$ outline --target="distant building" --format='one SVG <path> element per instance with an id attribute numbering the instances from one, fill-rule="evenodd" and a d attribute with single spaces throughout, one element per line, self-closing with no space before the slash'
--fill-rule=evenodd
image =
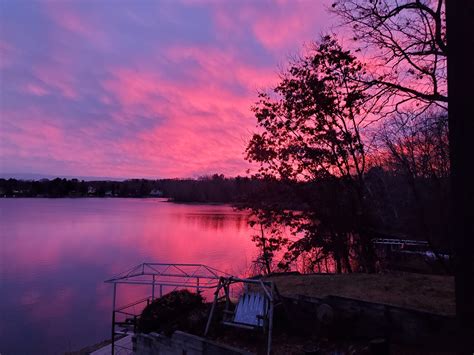
<path id="1" fill-rule="evenodd" d="M 150 191 L 149 196 L 156 197 L 161 197 L 163 196 L 163 192 L 157 189 L 154 189 Z"/>
<path id="2" fill-rule="evenodd" d="M 94 194 L 96 193 L 96 189 L 92 186 L 88 186 L 88 191 L 86 192 L 90 195 Z"/>

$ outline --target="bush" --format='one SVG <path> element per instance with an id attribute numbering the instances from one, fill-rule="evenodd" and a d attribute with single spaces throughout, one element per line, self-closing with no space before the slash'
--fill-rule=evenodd
<path id="1" fill-rule="evenodd" d="M 193 317 L 193 313 L 202 312 L 205 307 L 202 296 L 187 290 L 174 291 L 154 301 L 144 308 L 137 324 L 139 331 L 144 333 L 155 332 L 163 332 L 168 335 L 178 329 L 183 330 L 188 330 L 193 327 L 193 320 L 197 317 Z"/>

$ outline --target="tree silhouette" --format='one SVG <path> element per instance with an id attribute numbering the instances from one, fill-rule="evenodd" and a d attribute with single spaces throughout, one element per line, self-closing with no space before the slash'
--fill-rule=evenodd
<path id="1" fill-rule="evenodd" d="M 381 143 L 380 152 L 386 153 L 383 164 L 387 170 L 394 172 L 403 177 L 408 184 L 416 217 L 417 229 L 415 233 L 419 239 L 427 240 L 438 261 L 447 273 L 452 273 L 452 268 L 440 255 L 437 251 L 441 248 L 446 250 L 447 238 L 448 201 L 449 195 L 448 181 L 450 173 L 447 114 L 443 111 L 439 112 L 431 112 L 421 115 L 417 115 L 408 112 L 387 118 L 380 127 L 378 138 Z M 450 255 L 453 249 L 452 243 L 449 243 Z"/>
<path id="2" fill-rule="evenodd" d="M 364 146 L 361 135 L 361 126 L 371 113 L 367 108 L 368 98 L 365 93 L 366 87 L 353 79 L 364 75 L 363 67 L 350 52 L 343 50 L 334 38 L 326 36 L 309 50 L 307 55 L 295 61 L 271 93 L 259 93 L 259 100 L 253 108 L 261 132 L 254 134 L 246 150 L 248 160 L 259 163 L 258 176 L 293 183 L 326 181 L 326 188 L 333 187 L 332 193 L 338 193 L 337 197 L 322 199 L 324 191 L 319 191 L 318 199 L 311 198 L 311 193 L 304 191 L 302 198 L 308 207 L 304 213 L 293 214 L 281 208 L 280 215 L 282 221 L 304 237 L 289 246 L 288 259 L 292 260 L 300 254 L 320 246 L 328 247 L 335 256 L 340 254 L 340 248 L 351 234 L 357 234 L 361 247 L 362 263 L 367 270 L 371 270 L 373 265 L 373 254 L 370 240 L 365 232 L 366 220 L 364 173 L 366 167 Z M 347 258 L 347 250 L 343 253 Z"/>
<path id="3" fill-rule="evenodd" d="M 374 89 L 373 95 L 386 98 L 380 101 L 387 113 L 402 110 L 408 102 L 412 108 L 416 105 L 421 113 L 432 105 L 440 106 L 446 108 L 448 99 L 447 88 L 447 60 L 448 48 L 446 40 L 446 28 L 444 0 L 379 0 L 375 1 L 359 0 L 336 0 L 332 6 L 332 11 L 342 19 L 344 25 L 352 28 L 354 36 L 353 38 L 362 50 L 368 54 L 371 69 L 364 81 Z"/>
<path id="4" fill-rule="evenodd" d="M 362 111 L 366 98 L 362 87 L 350 79 L 359 76 L 363 67 L 349 51 L 344 51 L 335 39 L 327 36 L 304 57 L 294 63 L 272 93 L 260 93 L 258 102 L 253 108 L 259 127 L 263 128 L 263 132 L 254 134 L 246 150 L 248 160 L 260 163 L 259 175 L 291 180 L 308 181 L 331 176 L 342 176 L 350 180 L 354 179 L 360 182 L 365 168 L 365 154 L 360 132 L 360 126 L 366 116 Z"/>

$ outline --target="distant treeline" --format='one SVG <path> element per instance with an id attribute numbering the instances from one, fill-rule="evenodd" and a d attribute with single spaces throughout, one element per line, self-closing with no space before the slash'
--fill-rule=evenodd
<path id="1" fill-rule="evenodd" d="M 156 180 L 140 179 L 133 179 L 122 181 L 88 181 L 73 179 L 56 178 L 51 180 L 43 179 L 37 181 L 10 179 L 0 179 L 0 197 L 44 197 L 51 198 L 74 197 L 165 197 L 177 202 L 224 203 L 230 203 L 237 202 L 254 191 L 261 184 L 258 180 L 244 177 L 227 178 L 223 175 L 215 174 L 214 175 L 201 177 L 197 179 L 160 179 Z"/>
<path id="2" fill-rule="evenodd" d="M 332 217 L 338 225 L 342 225 L 350 220 L 346 211 L 352 208 L 340 202 L 346 193 L 343 187 L 343 181 L 333 178 L 310 183 L 299 183 L 243 177 L 229 178 L 216 174 L 195 179 L 161 179 L 157 180 L 133 179 L 122 181 L 83 181 L 75 179 L 59 179 L 30 181 L 11 179 L 0 179 L 0 197 L 47 197 L 51 198 L 70 197 L 164 197 L 176 202 L 215 203 L 229 203 L 246 207 L 250 205 L 260 209 L 307 210 L 311 204 L 316 204 L 322 213 Z M 399 237 L 421 239 L 428 229 L 435 240 L 440 240 L 446 233 L 448 225 L 447 211 L 447 179 L 418 178 L 408 183 L 405 176 L 395 171 L 388 171 L 378 167 L 369 170 L 365 175 L 366 183 L 370 193 L 370 226 L 373 230 L 384 231 L 391 235 L 399 235 Z M 416 184 L 417 194 L 410 193 Z M 423 229 L 420 229 L 420 219 L 424 220 Z"/>

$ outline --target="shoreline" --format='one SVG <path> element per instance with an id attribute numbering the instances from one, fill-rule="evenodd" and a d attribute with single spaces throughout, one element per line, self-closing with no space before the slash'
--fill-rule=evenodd
<path id="1" fill-rule="evenodd" d="M 171 198 L 166 197 L 144 196 L 60 196 L 56 197 L 46 196 L 0 196 L 0 199 L 44 199 L 51 200 L 68 199 L 72 200 L 79 199 L 126 199 L 161 200 L 159 202 L 179 204 L 192 205 L 206 205 L 227 206 L 234 207 L 234 202 L 210 202 L 188 201 L 176 201 Z"/>

